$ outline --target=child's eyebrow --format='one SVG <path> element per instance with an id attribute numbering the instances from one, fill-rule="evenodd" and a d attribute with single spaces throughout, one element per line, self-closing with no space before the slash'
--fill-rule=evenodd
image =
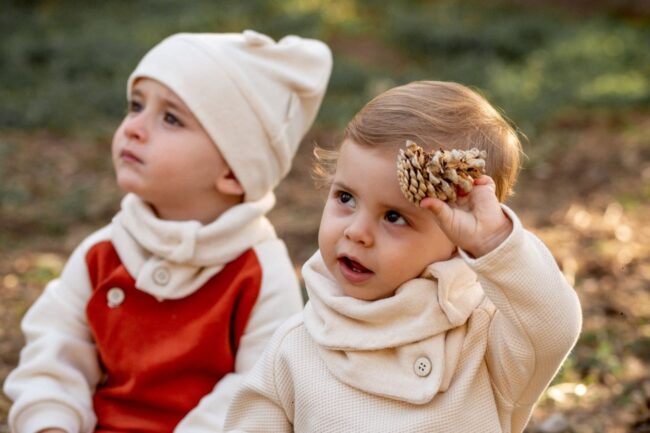
<path id="1" fill-rule="evenodd" d="M 181 113 L 187 113 L 187 109 L 182 106 L 173 100 L 167 97 L 162 97 L 163 102 L 170 108 L 177 111 Z"/>
<path id="2" fill-rule="evenodd" d="M 405 203 L 396 202 L 396 200 L 391 201 L 384 199 L 383 200 L 379 200 L 378 205 L 383 207 L 384 209 L 391 210 L 395 211 L 403 215 L 408 216 L 416 217 L 420 214 L 419 210 L 420 210 L 419 206 L 415 206 L 411 203 L 406 201 Z M 400 193 L 400 200 L 404 198 Z"/>
<path id="3" fill-rule="evenodd" d="M 160 100 L 168 107 L 181 113 L 187 114 L 188 110 L 179 104 L 168 96 L 160 96 Z M 145 95 L 140 89 L 133 89 L 131 93 L 131 97 L 136 96 L 144 99 Z"/>
<path id="4" fill-rule="evenodd" d="M 334 181 L 332 185 L 334 187 L 338 189 L 341 189 L 351 193 L 354 195 L 356 195 L 354 190 L 350 187 L 344 183 L 340 181 Z"/>
<path id="5" fill-rule="evenodd" d="M 404 215 L 411 215 L 415 213 L 413 211 L 417 208 L 414 208 L 409 202 L 409 206 L 396 205 L 384 202 L 379 203 L 383 208 L 387 209 L 392 210 Z"/>

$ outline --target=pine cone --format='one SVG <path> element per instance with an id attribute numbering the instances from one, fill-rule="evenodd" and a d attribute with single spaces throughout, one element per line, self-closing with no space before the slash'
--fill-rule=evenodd
<path id="1" fill-rule="evenodd" d="M 444 201 L 455 202 L 457 198 L 456 188 L 460 188 L 463 192 L 468 193 L 472 190 L 474 180 L 485 173 L 485 164 L 486 152 L 475 148 L 464 151 L 455 149 L 448 151 L 442 149 L 434 152 L 428 153 L 414 142 L 407 139 L 405 149 L 400 149 L 397 161 L 397 171 L 400 188 L 407 199 L 417 205 L 424 197 L 436 197 Z"/>

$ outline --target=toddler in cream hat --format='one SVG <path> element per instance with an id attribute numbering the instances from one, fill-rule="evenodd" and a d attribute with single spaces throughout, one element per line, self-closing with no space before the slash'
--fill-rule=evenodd
<path id="1" fill-rule="evenodd" d="M 127 193 L 112 223 L 90 235 L 77 247 L 58 278 L 50 282 L 21 322 L 27 340 L 17 368 L 8 376 L 3 389 L 14 402 L 9 417 L 11 432 L 180 432 L 221 426 L 227 405 L 245 373 L 251 369 L 277 326 L 302 307 L 299 286 L 284 243 L 279 239 L 265 215 L 276 203 L 272 191 L 288 172 L 298 146 L 315 119 L 330 76 L 332 60 L 329 48 L 320 41 L 290 35 L 276 41 L 255 31 L 226 34 L 176 34 L 165 39 L 147 53 L 127 80 L 128 113 L 113 136 L 112 153 L 118 185 Z"/>

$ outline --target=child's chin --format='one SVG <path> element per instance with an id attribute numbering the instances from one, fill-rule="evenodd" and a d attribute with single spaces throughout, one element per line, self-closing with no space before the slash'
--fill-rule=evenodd
<path id="1" fill-rule="evenodd" d="M 124 175 L 120 175 L 118 174 L 116 178 L 116 182 L 121 191 L 125 193 L 133 193 L 139 195 L 142 189 L 138 181 L 130 176 Z"/>
<path id="2" fill-rule="evenodd" d="M 342 285 L 344 294 L 347 296 L 357 299 L 367 301 L 373 301 L 384 298 L 388 297 L 393 293 L 385 294 L 377 290 L 375 290 L 371 287 L 350 287 L 349 283 Z"/>

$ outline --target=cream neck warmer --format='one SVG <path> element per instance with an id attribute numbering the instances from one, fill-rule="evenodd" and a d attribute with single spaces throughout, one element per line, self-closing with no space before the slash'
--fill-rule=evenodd
<path id="1" fill-rule="evenodd" d="M 346 296 L 327 269 L 318 251 L 303 267 L 303 275 L 309 297 L 304 313 L 304 322 L 308 332 L 317 344 L 322 357 L 331 373 L 344 383 L 369 393 L 416 404 L 428 403 L 437 393 L 446 390 L 458 360 L 467 319 L 485 297 L 475 273 L 459 258 L 434 263 L 427 267 L 421 277 L 406 282 L 398 288 L 392 297 L 374 301 L 366 301 Z M 424 378 L 414 374 L 413 364 L 420 357 L 427 357 L 432 363 L 431 373 Z"/>
<path id="2" fill-rule="evenodd" d="M 118 254 L 126 268 L 136 281 L 136 287 L 160 299 L 178 299 L 193 293 L 227 264 L 252 247 L 268 239 L 276 238 L 275 231 L 265 215 L 275 204 L 275 196 L 270 193 L 258 201 L 246 202 L 230 208 L 211 224 L 204 225 L 197 221 L 169 221 L 159 219 L 148 205 L 134 194 L 127 194 L 121 202 L 121 211 L 113 218 L 112 231 L 112 240 Z"/>

